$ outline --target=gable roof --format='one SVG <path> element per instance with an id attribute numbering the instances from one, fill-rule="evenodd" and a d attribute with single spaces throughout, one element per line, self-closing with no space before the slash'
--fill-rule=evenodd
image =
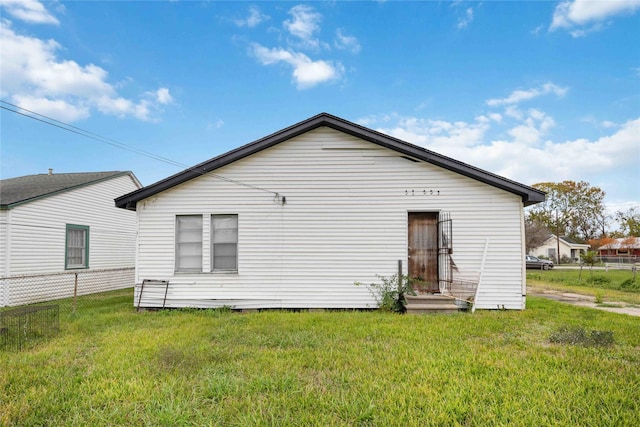
<path id="1" fill-rule="evenodd" d="M 235 149 L 171 176 L 156 183 L 127 194 L 116 199 L 116 207 L 135 210 L 137 202 L 192 179 L 273 146 L 297 136 L 323 126 L 348 134 L 403 154 L 419 161 L 423 161 L 480 181 L 520 196 L 525 206 L 544 201 L 546 192 L 524 185 L 412 144 L 326 113 L 321 113 L 263 138 Z"/>
<path id="2" fill-rule="evenodd" d="M 135 183 L 140 186 L 139 182 L 131 172 L 113 171 L 109 172 L 62 173 L 50 174 L 38 174 L 0 180 L 0 209 L 10 209 L 18 205 L 31 202 L 39 199 L 57 194 L 102 181 L 125 175 L 131 175 Z"/>
<path id="3" fill-rule="evenodd" d="M 581 243 L 569 237 L 565 236 L 560 236 L 559 239 L 560 241 L 564 242 L 567 246 L 575 248 L 587 248 L 591 245 L 585 243 Z M 546 240 L 545 239 L 545 243 L 549 241 L 550 240 L 556 241 L 556 235 L 554 234 L 549 234 Z"/>
<path id="4" fill-rule="evenodd" d="M 625 238 L 618 238 L 614 239 L 614 241 L 599 247 L 598 250 L 617 249 L 636 249 L 640 248 L 640 237 L 629 237 Z"/>

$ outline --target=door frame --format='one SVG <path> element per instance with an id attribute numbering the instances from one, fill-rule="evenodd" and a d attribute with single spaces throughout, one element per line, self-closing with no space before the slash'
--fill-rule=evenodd
<path id="1" fill-rule="evenodd" d="M 410 264 L 409 243 L 410 235 L 409 230 L 410 222 L 409 218 L 411 214 L 430 214 L 435 216 L 435 226 L 434 233 L 436 237 L 436 241 L 434 257 L 434 264 L 430 264 L 435 267 L 436 275 L 435 285 L 437 289 L 425 291 L 427 293 L 436 293 L 440 292 L 440 282 L 441 278 L 440 269 L 440 257 L 438 253 L 439 251 L 441 237 L 439 231 L 439 223 L 441 215 L 443 211 L 440 209 L 436 210 L 432 209 L 412 209 L 405 212 L 405 239 L 406 257 L 405 261 L 407 266 L 405 271 L 408 277 L 410 273 Z"/>

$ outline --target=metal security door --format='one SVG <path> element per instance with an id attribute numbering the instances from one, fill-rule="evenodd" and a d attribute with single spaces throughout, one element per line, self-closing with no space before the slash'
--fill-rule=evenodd
<path id="1" fill-rule="evenodd" d="M 438 273 L 438 213 L 432 212 L 413 212 L 408 214 L 408 274 L 412 281 L 414 290 L 418 293 L 434 293 L 439 292 Z"/>

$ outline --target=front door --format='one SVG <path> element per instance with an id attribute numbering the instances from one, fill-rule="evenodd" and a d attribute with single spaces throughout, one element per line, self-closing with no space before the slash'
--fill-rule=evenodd
<path id="1" fill-rule="evenodd" d="M 408 214 L 408 274 L 412 281 L 414 290 L 418 293 L 432 293 L 439 292 L 438 273 L 438 213 L 434 212 L 412 212 Z"/>

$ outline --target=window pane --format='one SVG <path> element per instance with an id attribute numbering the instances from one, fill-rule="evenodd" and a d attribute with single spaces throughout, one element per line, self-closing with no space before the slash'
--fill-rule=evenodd
<path id="1" fill-rule="evenodd" d="M 212 215 L 212 270 L 237 270 L 238 234 L 238 215 Z"/>
<path id="2" fill-rule="evenodd" d="M 86 267 L 87 265 L 86 259 L 87 253 L 87 249 L 86 245 L 87 241 L 87 230 L 79 228 L 67 228 L 67 236 L 66 243 L 67 241 L 66 256 L 66 267 L 71 268 Z"/>
<path id="3" fill-rule="evenodd" d="M 223 256 L 235 256 L 237 249 L 237 245 L 232 243 L 226 243 L 224 244 L 216 244 L 214 248 L 214 257 Z"/>
<path id="4" fill-rule="evenodd" d="M 214 261 L 214 270 L 235 270 L 237 269 L 236 258 L 235 256 L 231 257 L 216 257 Z"/>
<path id="5" fill-rule="evenodd" d="M 237 229 L 237 215 L 213 215 L 214 222 L 214 229 Z"/>
<path id="6" fill-rule="evenodd" d="M 237 229 L 216 229 L 214 233 L 213 242 L 216 243 L 233 243 L 237 242 L 238 238 L 238 234 Z"/>
<path id="7" fill-rule="evenodd" d="M 176 271 L 181 271 L 200 272 L 202 269 L 202 216 L 194 215 L 176 216 Z"/>

